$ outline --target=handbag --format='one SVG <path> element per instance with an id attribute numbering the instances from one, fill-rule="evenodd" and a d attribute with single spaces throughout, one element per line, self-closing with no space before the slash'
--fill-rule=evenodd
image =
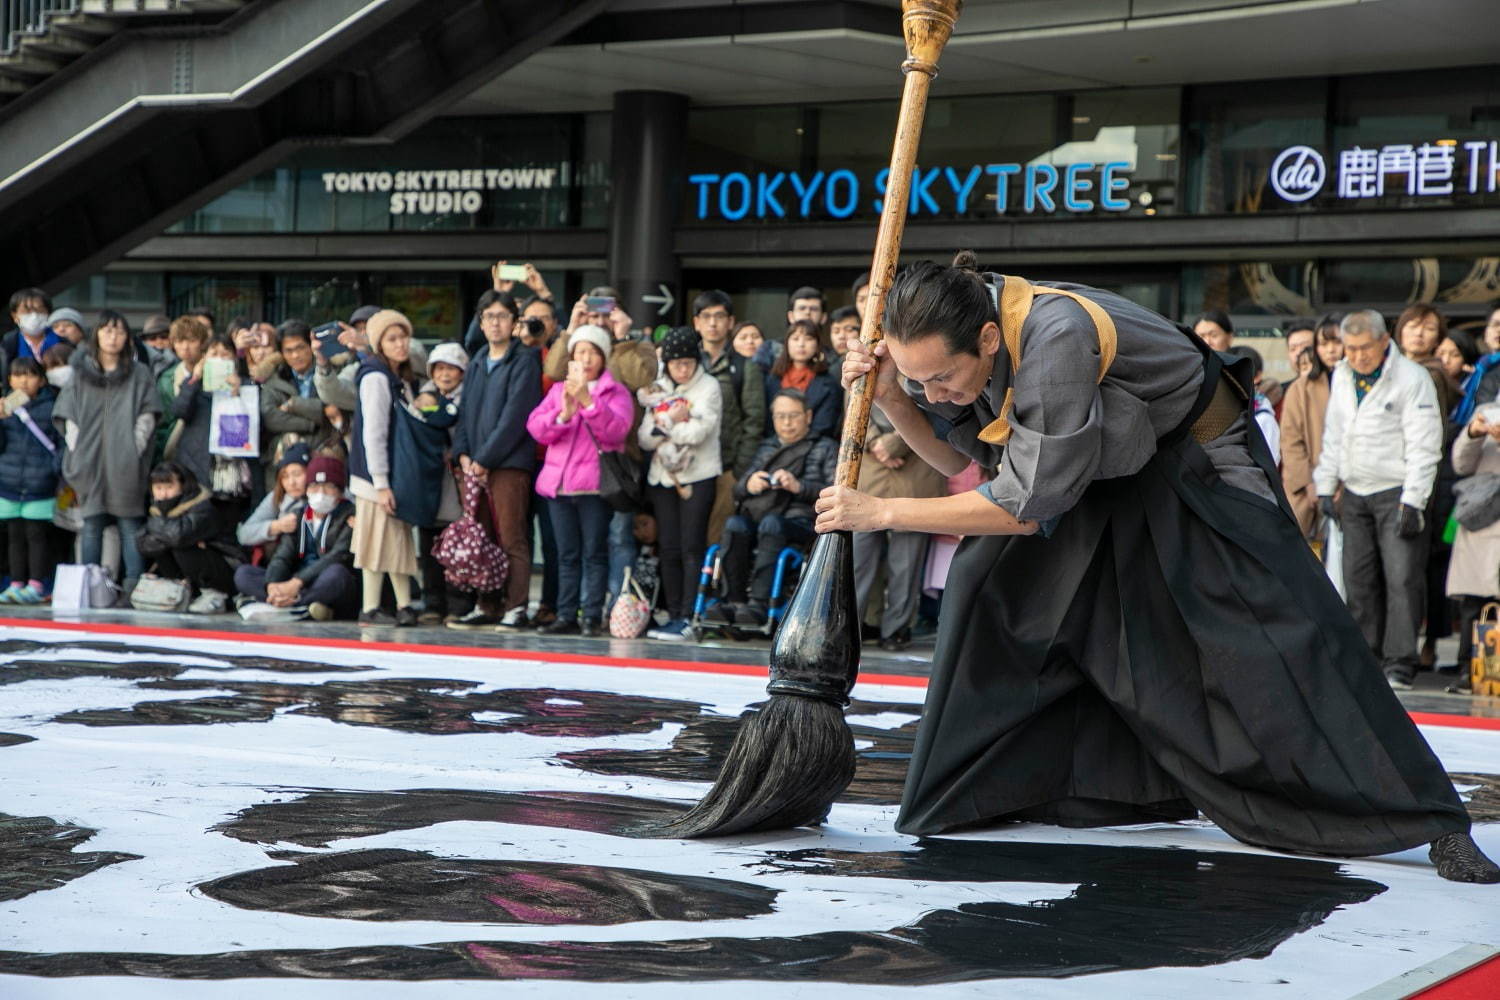
<path id="1" fill-rule="evenodd" d="M 624 572 L 622 591 L 612 607 L 609 617 L 609 630 L 612 637 L 623 639 L 639 638 L 645 632 L 651 619 L 651 606 L 640 586 L 632 577 L 631 570 L 627 567 Z"/>
<path id="2" fill-rule="evenodd" d="M 209 451 L 210 455 L 243 458 L 258 458 L 260 454 L 260 389 L 255 384 L 242 385 L 238 392 L 217 391 L 212 394 L 210 422 Z"/>
<path id="3" fill-rule="evenodd" d="M 138 610 L 164 612 L 180 612 L 185 611 L 192 599 L 191 589 L 186 581 L 169 579 L 148 573 L 141 577 L 130 595 L 130 604 Z"/>
<path id="4" fill-rule="evenodd" d="M 60 564 L 55 571 L 52 604 L 54 611 L 74 611 L 115 607 L 118 599 L 119 589 L 107 572 L 98 564 Z"/>
<path id="5" fill-rule="evenodd" d="M 432 555 L 444 568 L 444 578 L 448 584 L 462 591 L 482 593 L 494 592 L 503 589 L 508 578 L 508 556 L 496 541 L 490 514 L 491 510 L 488 491 L 483 479 L 471 473 L 462 477 L 461 488 L 463 511 L 461 517 L 442 531 L 432 549 Z M 485 521 L 481 522 L 481 508 Z"/>
<path id="6" fill-rule="evenodd" d="M 1472 628 L 1473 652 L 1470 666 L 1472 691 L 1475 696 L 1488 697 L 1500 696 L 1500 603 L 1491 602 L 1484 605 Z"/>
<path id="7" fill-rule="evenodd" d="M 614 510 L 626 513 L 634 513 L 645 509 L 645 497 L 641 467 L 623 451 L 606 451 L 601 448 L 596 437 L 586 421 L 579 417 L 594 446 L 599 466 L 599 496 Z"/>

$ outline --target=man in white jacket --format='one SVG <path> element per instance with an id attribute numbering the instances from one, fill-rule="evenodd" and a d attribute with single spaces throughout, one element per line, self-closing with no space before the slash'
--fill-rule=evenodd
<path id="1" fill-rule="evenodd" d="M 1443 423 L 1432 378 L 1424 368 L 1402 356 L 1389 336 L 1382 316 L 1371 309 L 1350 313 L 1340 324 L 1345 356 L 1333 374 L 1321 456 L 1314 478 L 1324 514 L 1338 522 L 1344 536 L 1342 565 L 1348 605 L 1394 688 L 1409 689 L 1418 664 L 1417 637 L 1423 614 L 1428 537 L 1424 516 L 1442 451 Z"/>

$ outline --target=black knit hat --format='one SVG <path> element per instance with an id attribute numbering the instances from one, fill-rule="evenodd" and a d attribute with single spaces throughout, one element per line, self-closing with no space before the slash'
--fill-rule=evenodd
<path id="1" fill-rule="evenodd" d="M 701 337 L 692 327 L 680 326 L 669 331 L 660 342 L 661 357 L 664 364 L 673 360 L 690 358 L 697 361 L 701 356 Z"/>

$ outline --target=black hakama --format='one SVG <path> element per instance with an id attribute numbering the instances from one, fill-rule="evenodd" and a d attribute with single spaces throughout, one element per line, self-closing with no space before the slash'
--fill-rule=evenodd
<path id="1" fill-rule="evenodd" d="M 1186 429 L 1207 403 L 1207 390 L 1181 429 L 1166 436 L 1143 468 L 1129 476 L 1093 481 L 1049 536 L 970 537 L 963 542 L 949 575 L 930 687 L 896 828 L 907 834 L 931 834 L 1011 820 L 1090 826 L 1192 817 L 1198 810 L 1240 841 L 1278 849 L 1351 857 L 1400 851 L 1470 827 L 1469 819 L 1441 765 L 1394 695 L 1360 632 L 1284 508 L 1228 483 Z M 1249 434 L 1249 451 L 1284 503 L 1274 465 L 1259 434 Z M 1211 357 L 1207 375 L 1218 380 L 1218 358 Z"/>

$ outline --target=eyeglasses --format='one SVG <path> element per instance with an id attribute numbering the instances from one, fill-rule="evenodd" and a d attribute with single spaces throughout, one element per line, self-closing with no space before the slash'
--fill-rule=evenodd
<path id="1" fill-rule="evenodd" d="M 514 318 L 511 313 L 500 311 L 483 313 L 480 318 L 482 323 L 498 323 L 504 320 L 513 320 Z"/>

